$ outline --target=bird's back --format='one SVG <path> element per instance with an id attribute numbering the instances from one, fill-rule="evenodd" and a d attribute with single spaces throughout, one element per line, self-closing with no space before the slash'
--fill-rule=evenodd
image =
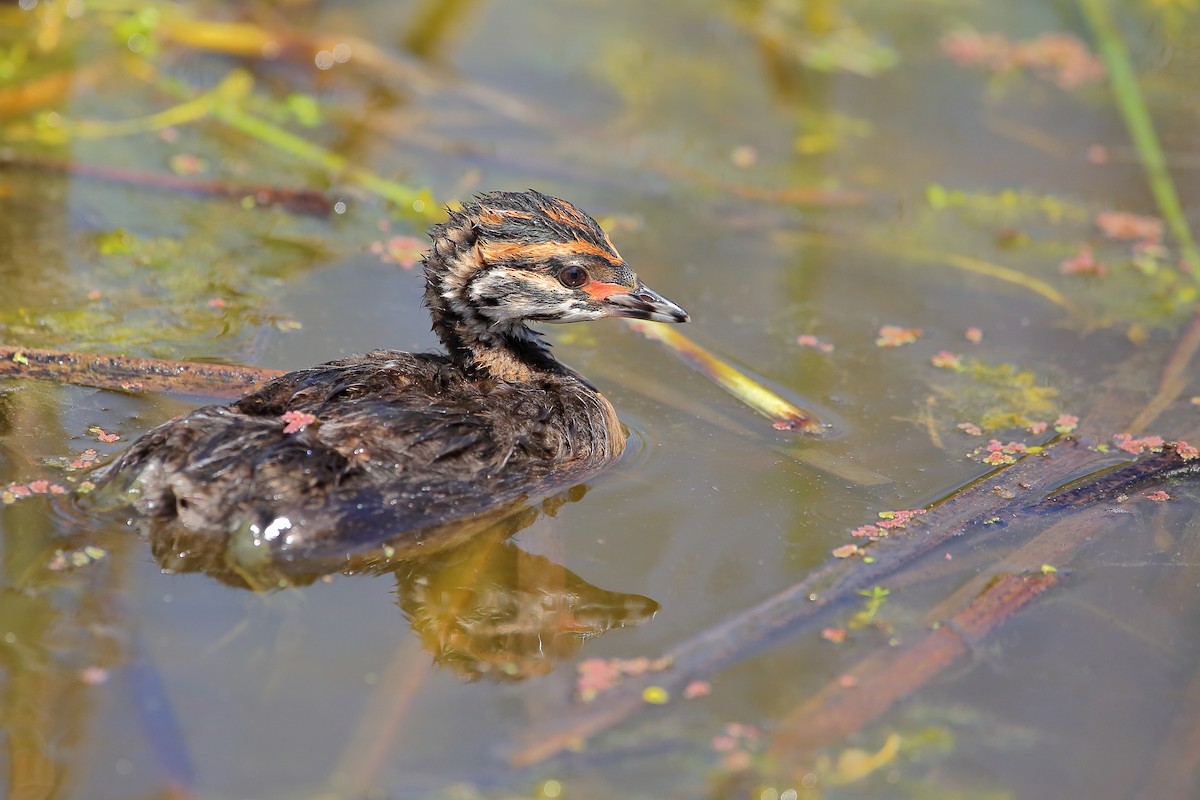
<path id="1" fill-rule="evenodd" d="M 419 543 L 422 530 L 468 518 L 526 496 L 544 494 L 587 478 L 620 457 L 625 439 L 610 403 L 568 369 L 532 382 L 513 383 L 467 377 L 444 356 L 378 350 L 366 356 L 333 362 L 287 374 L 231 405 L 203 407 L 149 432 L 107 470 L 101 480 L 158 525 L 181 526 L 189 534 L 252 536 L 275 553 L 301 558 L 351 552 L 404 533 Z"/>

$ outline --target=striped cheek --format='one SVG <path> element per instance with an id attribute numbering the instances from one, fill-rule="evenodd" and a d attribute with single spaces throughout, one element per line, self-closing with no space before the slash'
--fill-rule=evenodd
<path id="1" fill-rule="evenodd" d="M 554 322 L 573 322 L 597 319 L 606 315 L 603 309 L 597 308 L 589 298 L 580 292 L 566 289 L 554 278 L 529 272 L 493 271 L 481 275 L 470 283 L 468 294 L 476 310 L 495 324 L 509 324 L 527 320 Z"/>

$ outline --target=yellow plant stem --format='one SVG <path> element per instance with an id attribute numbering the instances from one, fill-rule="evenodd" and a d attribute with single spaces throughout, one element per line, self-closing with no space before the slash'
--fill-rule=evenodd
<path id="1" fill-rule="evenodd" d="M 683 360 L 736 398 L 772 421 L 777 428 L 812 434 L 820 432 L 821 424 L 814 415 L 798 407 L 727 362 L 720 359 L 672 328 L 665 325 L 637 320 L 625 320 L 628 326 L 645 337 L 662 343 Z"/>
<path id="2" fill-rule="evenodd" d="M 1067 308 L 1069 304 L 1064 295 L 1046 282 L 1014 269 L 969 256 L 947 253 L 928 253 L 921 256 L 934 261 L 939 261 L 953 268 L 981 275 L 1020 286 L 1040 296 L 1061 307 Z"/>

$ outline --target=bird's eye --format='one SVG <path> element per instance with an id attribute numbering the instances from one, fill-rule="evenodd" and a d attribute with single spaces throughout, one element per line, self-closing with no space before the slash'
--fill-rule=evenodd
<path id="1" fill-rule="evenodd" d="M 558 279 L 565 287 L 574 289 L 582 287 L 590 281 L 590 277 L 587 271 L 583 267 L 576 265 L 570 265 L 561 270 L 558 275 Z"/>

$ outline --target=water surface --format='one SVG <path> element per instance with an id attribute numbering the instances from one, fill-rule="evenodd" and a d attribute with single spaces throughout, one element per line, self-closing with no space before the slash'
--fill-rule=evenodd
<path id="1" fill-rule="evenodd" d="M 1093 58 L 1097 48 L 1081 3 L 754 3 L 471 2 L 252 5 L 76 3 L 5 10 L 2 135 L 13 164 L 1 176 L 0 344 L 295 368 L 379 347 L 433 348 L 418 271 L 375 252 L 393 237 L 421 237 L 428 216 L 241 128 L 219 112 L 152 118 L 242 71 L 255 80 L 249 96 L 222 102 L 435 200 L 424 209 L 484 190 L 538 187 L 594 213 L 645 281 L 689 310 L 688 336 L 836 421 L 828 436 L 807 440 L 779 430 L 663 349 L 613 322 L 548 330 L 560 357 L 601 385 L 639 442 L 623 463 L 508 539 L 493 534 L 443 564 L 403 565 L 379 575 L 332 576 L 307 586 L 254 594 L 199 574 L 166 574 L 131 527 L 85 517 L 67 497 L 13 497 L 11 488 L 49 479 L 73 490 L 82 474 L 60 469 L 90 447 L 102 458 L 205 399 L 8 380 L 0 384 L 0 519 L 6 791 L 8 797 L 764 797 L 1075 797 L 1158 796 L 1150 775 L 1197 718 L 1185 704 L 1197 672 L 1196 484 L 1153 486 L 1110 508 L 1120 521 L 1060 562 L 1059 583 L 863 729 L 804 753 L 767 754 L 808 698 L 864 660 L 922 640 L 943 600 L 974 577 L 1005 573 L 998 561 L 1051 524 L 1037 519 L 972 530 L 881 585 L 886 603 L 857 597 L 697 675 L 696 698 L 651 702 L 580 746 L 525 767 L 511 761 L 524 744 L 581 710 L 578 677 L 600 659 L 654 659 L 804 579 L 883 510 L 926 508 L 989 473 L 987 441 L 1049 443 L 1059 414 L 1086 416 L 1110 387 L 1125 387 L 1131 412 L 1089 442 L 1107 446 L 1150 397 L 1196 299 L 1174 235 L 1134 267 L 1134 241 L 1106 238 L 1096 219 L 1109 210 L 1161 216 L 1103 76 L 1071 85 L 1024 50 L 1007 69 L 959 64 L 946 53 L 945 35 L 976 30 L 1031 49 L 1044 33 L 1070 34 Z M 1195 225 L 1196 11 L 1181 3 L 1122 6 L 1117 13 L 1187 218 Z M 321 190 L 345 206 L 323 216 L 149 187 L 138 175 L 173 173 L 190 180 Z M 469 591 L 494 583 L 532 603 L 542 637 L 454 638 Z M 1198 428 L 1195 369 L 1147 431 L 1172 440 Z M 580 597 L 609 604 L 601 636 L 578 631 Z M 884 324 L 921 330 L 916 342 L 892 349 L 875 343 Z M 1106 274 L 1062 273 L 1086 244 Z M 63 165 L 99 165 L 126 173 L 123 181 L 64 172 Z M 194 21 L 247 23 L 240 33 L 224 27 L 199 46 Z M 350 42 L 350 60 L 320 70 L 321 52 Z M 930 363 L 941 350 L 961 358 L 962 372 Z M 470 649 L 476 661 L 446 657 L 447 642 Z M 802 334 L 834 346 L 829 353 L 796 342 Z M 84 123 L 138 119 L 124 131 Z M 993 426 L 973 437 L 959 423 Z"/>

